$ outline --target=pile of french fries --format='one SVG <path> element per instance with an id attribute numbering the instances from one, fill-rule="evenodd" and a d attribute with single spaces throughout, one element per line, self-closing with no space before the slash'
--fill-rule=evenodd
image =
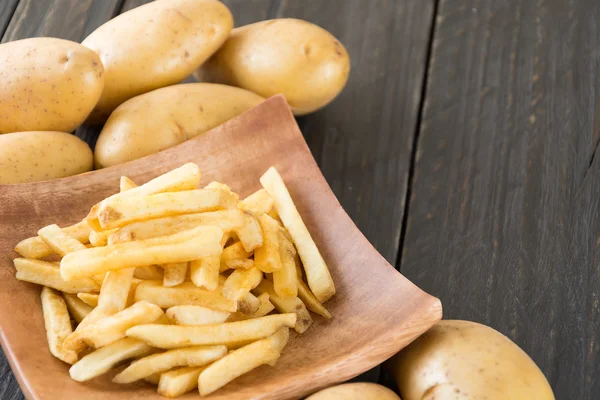
<path id="1" fill-rule="evenodd" d="M 124 384 L 142 380 L 157 384 L 160 395 L 174 398 L 198 387 L 200 395 L 208 395 L 240 376 L 262 365 L 275 365 L 288 340 L 290 327 L 303 334 L 312 324 L 311 311 L 327 319 L 332 317 L 323 304 L 335 294 L 335 287 L 328 268 L 299 214 L 279 173 L 272 166 L 260 179 L 263 188 L 243 200 L 225 184 L 214 182 L 199 190 L 200 172 L 197 165 L 189 163 L 139 186 L 126 177 L 121 178 L 120 191 L 95 205 L 85 219 L 75 225 L 63 228 L 53 225 L 39 229 L 38 236 L 22 240 L 15 250 L 24 257 L 14 259 L 17 279 L 42 285 L 41 299 L 50 353 L 70 365 L 70 378 L 83 382 L 105 373 L 128 360 L 134 360 L 112 380 Z"/>

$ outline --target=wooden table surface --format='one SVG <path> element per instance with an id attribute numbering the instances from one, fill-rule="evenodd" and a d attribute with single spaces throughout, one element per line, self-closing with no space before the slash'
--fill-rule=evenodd
<path id="1" fill-rule="evenodd" d="M 378 250 L 408 278 L 443 301 L 445 318 L 466 319 L 488 324 L 511 338 L 532 357 L 549 379 L 557 399 L 598 399 L 600 387 L 600 157 L 596 157 L 600 136 L 600 1 L 588 0 L 228 0 L 238 26 L 275 17 L 300 17 L 326 28 L 344 43 L 352 57 L 352 71 L 347 88 L 330 107 L 297 120 L 319 165 L 345 209 Z M 0 34 L 3 42 L 36 36 L 51 36 L 80 41 L 109 18 L 148 1 L 144 0 L 0 0 Z M 0 399 L 13 400 L 23 398 L 5 360 L 0 363 Z M 382 371 L 374 369 L 359 379 L 391 383 Z M 77 133 L 93 144 L 96 132 L 83 129 Z"/>

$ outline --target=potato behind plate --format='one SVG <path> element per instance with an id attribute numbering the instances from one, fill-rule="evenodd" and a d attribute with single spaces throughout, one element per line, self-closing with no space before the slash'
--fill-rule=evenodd
<path id="1" fill-rule="evenodd" d="M 5 134 L 0 136 L 0 184 L 8 184 L 34 182 L 69 176 L 85 172 L 91 170 L 93 166 L 93 154 L 87 144 L 74 135 L 62 132 L 46 131 L 30 131 Z"/>
<path id="2" fill-rule="evenodd" d="M 202 83 L 191 83 L 171 86 L 159 89 L 131 99 L 121 105 L 111 114 L 99 136 L 95 150 L 95 161 L 98 168 L 112 166 L 142 157 L 176 145 L 215 127 L 265 100 L 254 93 L 238 88 L 223 85 Z"/>
<path id="3" fill-rule="evenodd" d="M 389 364 L 394 373 L 403 400 L 445 400 L 459 398 L 463 399 L 514 400 L 554 400 L 553 392 L 544 375 L 528 355 L 507 337 L 489 327 L 474 322 L 454 320 L 445 320 L 440 322 L 395 356 Z"/>
<path id="4" fill-rule="evenodd" d="M 53 38 L 32 38 L 0 44 L 0 74 L 2 86 L 0 93 L 0 133 L 31 131 L 54 131 L 71 132 L 85 120 L 98 101 L 104 86 L 104 69 L 97 54 L 75 42 Z"/>
<path id="5" fill-rule="evenodd" d="M 282 93 L 296 115 L 307 114 L 327 105 L 340 93 L 347 81 L 350 69 L 350 58 L 344 46 L 331 34 L 318 26 L 303 20 L 293 19 L 276 19 L 256 23 L 234 29 L 222 48 L 196 73 L 197 77 L 203 81 L 227 84 L 250 90 L 264 97 L 268 97 Z"/>
<path id="6" fill-rule="evenodd" d="M 102 122 L 119 105 L 130 98 L 155 89 L 177 83 L 187 77 L 218 49 L 226 39 L 233 26 L 233 19 L 228 7 L 216 0 L 158 0 L 126 12 L 102 25 L 85 39 L 82 44 L 98 53 L 104 65 L 106 73 L 106 84 L 99 102 L 89 120 L 91 122 Z"/>
<path id="7" fill-rule="evenodd" d="M 401 400 L 394 392 L 387 388 L 378 384 L 361 382 L 342 384 L 324 389 L 306 398 L 305 400 Z"/>

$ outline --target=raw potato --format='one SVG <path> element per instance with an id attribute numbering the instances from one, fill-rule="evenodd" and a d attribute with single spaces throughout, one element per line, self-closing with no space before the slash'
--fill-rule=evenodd
<path id="1" fill-rule="evenodd" d="M 131 99 L 120 106 L 113 112 L 100 133 L 95 152 L 96 166 L 100 168 L 112 166 L 136 159 L 174 146 L 217 126 L 262 102 L 263 98 L 251 92 L 230 86 L 202 83 L 176 85 L 159 89 Z"/>
<path id="2" fill-rule="evenodd" d="M 93 166 L 93 155 L 88 145 L 76 136 L 64 132 L 44 131 L 32 131 L 28 132 L 20 132 L 0 135 L 0 184 L 9 184 L 34 182 L 64 177 L 90 171 Z M 2 95 L 3 91 L 0 91 L 0 126 L 2 123 Z"/>
<path id="3" fill-rule="evenodd" d="M 104 68 L 97 54 L 75 42 L 53 38 L 32 38 L 0 44 L 0 77 L 2 77 L 2 89 L 0 93 L 0 134 L 4 133 L 26 131 L 56 131 L 71 132 L 85 120 L 96 104 L 102 92 L 104 84 Z"/>
<path id="4" fill-rule="evenodd" d="M 281 93 L 285 96 L 294 113 L 298 115 L 307 114 L 325 106 L 341 92 L 347 81 L 350 69 L 349 55 L 343 45 L 331 34 L 318 26 L 308 22 L 296 19 L 276 19 L 256 23 L 234 29 L 222 48 L 198 71 L 197 76 L 203 81 L 227 84 L 250 90 L 264 97 L 268 97 Z"/>
<path id="5" fill-rule="evenodd" d="M 553 392 L 544 375 L 528 355 L 509 339 L 491 328 L 474 322 L 454 320 L 443 320 L 390 360 L 390 364 L 403 399 L 412 400 L 455 399 L 458 393 L 463 393 L 465 399 L 512 400 L 554 400 Z"/>
<path id="6" fill-rule="evenodd" d="M 370 383 L 356 382 L 330 387 L 320 391 L 306 398 L 305 400 L 337 400 L 341 399 L 346 400 L 401 400 L 394 392 L 387 388 L 378 384 Z"/>
<path id="7" fill-rule="evenodd" d="M 81 43 L 99 54 L 106 71 L 106 83 L 100 99 L 90 118 L 90 122 L 100 122 L 106 119 L 113 110 L 122 103 L 131 98 L 158 88 L 178 83 L 187 77 L 217 50 L 222 45 L 233 27 L 233 18 L 228 8 L 218 0 L 159 0 L 136 8 L 120 15 L 101 26 Z"/>

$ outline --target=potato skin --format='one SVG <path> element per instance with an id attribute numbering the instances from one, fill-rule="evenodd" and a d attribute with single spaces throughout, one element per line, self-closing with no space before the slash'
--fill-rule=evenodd
<path id="1" fill-rule="evenodd" d="M 0 44 L 0 81 L 2 85 L 0 92 L 0 133 L 40 130 L 70 132 L 77 128 L 87 117 L 100 97 L 104 83 L 104 69 L 97 54 L 75 42 L 52 38 L 32 38 Z"/>
<path id="2" fill-rule="evenodd" d="M 191 83 L 171 86 L 155 90 L 131 99 L 121 105 L 111 114 L 99 136 L 95 150 L 95 164 L 100 168 L 116 165 L 148 155 L 178 144 L 217 126 L 265 100 L 254 93 L 238 88 L 223 85 L 203 83 Z"/>
<path id="3" fill-rule="evenodd" d="M 102 25 L 85 39 L 82 44 L 98 53 L 105 67 L 106 78 L 104 91 L 88 122 L 103 122 L 117 106 L 131 98 L 158 88 L 178 83 L 189 75 L 216 51 L 224 42 L 233 27 L 233 18 L 228 8 L 218 0 L 158 0 L 128 11 Z"/>
<path id="4" fill-rule="evenodd" d="M 389 364 L 404 400 L 442 400 L 458 398 L 462 399 L 515 400 L 554 400 L 553 392 L 544 375 L 528 355 L 507 337 L 489 327 L 474 322 L 454 320 L 443 320 L 394 357 Z"/>
<path id="5" fill-rule="evenodd" d="M 203 81 L 227 84 L 250 90 L 266 98 L 281 93 L 285 96 L 294 113 L 298 115 L 307 114 L 327 105 L 341 92 L 347 81 L 350 69 L 350 58 L 344 46 L 331 34 L 318 26 L 308 22 L 296 19 L 276 19 L 256 23 L 234 29 L 222 48 L 197 72 L 197 77 Z"/>
<path id="6" fill-rule="evenodd" d="M 306 398 L 305 400 L 387 400 L 400 400 L 400 398 L 391 390 L 383 386 L 372 383 L 356 382 L 352 383 L 342 384 L 324 389 Z"/>
<path id="7" fill-rule="evenodd" d="M 93 166 L 93 154 L 87 144 L 77 137 L 68 133 L 52 131 L 28 131 L 0 135 L 0 184 L 9 184 L 34 182 L 64 177 L 90 171 Z"/>

